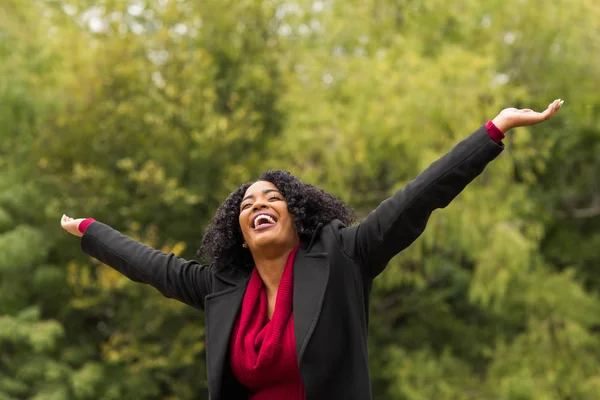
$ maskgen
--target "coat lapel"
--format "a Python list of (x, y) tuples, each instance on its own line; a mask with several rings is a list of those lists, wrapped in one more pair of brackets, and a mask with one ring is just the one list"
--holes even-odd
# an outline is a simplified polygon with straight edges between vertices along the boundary
[(330, 268), (326, 252), (313, 252), (308, 248), (301, 246), (296, 255), (294, 262), (293, 304), (294, 328), (297, 355), (299, 364), (319, 318), (324, 297), (328, 282)]
[(221, 279), (232, 287), (218, 292), (208, 295), (205, 302), (206, 324), (206, 354), (208, 381), (209, 391), (216, 396), (222, 391), (222, 387), (224, 368), (230, 342), (231, 334), (237, 316), (238, 316), (250, 275), (235, 279)]
[[(218, 399), (223, 390), (224, 368), (231, 338), (231, 333), (240, 310), (250, 274), (241, 271), (233, 276), (217, 273), (217, 277), (230, 287), (207, 296), (205, 303), (206, 325), (206, 355), (209, 392)], [(303, 244), (299, 249), (294, 260), (293, 305), (294, 330), (297, 356), (299, 365), (319, 318), (329, 278), (330, 266), (326, 252), (319, 252), (319, 249), (311, 250), (314, 239), (309, 245)]]

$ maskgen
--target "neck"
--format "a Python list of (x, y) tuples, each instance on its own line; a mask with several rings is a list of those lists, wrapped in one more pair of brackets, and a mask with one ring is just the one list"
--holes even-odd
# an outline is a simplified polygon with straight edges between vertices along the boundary
[(267, 294), (272, 294), (276, 293), (288, 258), (293, 249), (298, 245), (296, 243), (292, 246), (287, 246), (283, 251), (280, 249), (276, 252), (271, 253), (267, 252), (261, 252), (253, 256), (256, 268), (266, 288)]

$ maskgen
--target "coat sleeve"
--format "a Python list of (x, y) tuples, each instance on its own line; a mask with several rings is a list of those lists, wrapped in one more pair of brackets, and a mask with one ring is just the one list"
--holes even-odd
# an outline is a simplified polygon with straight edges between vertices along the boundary
[(382, 203), (357, 226), (339, 228), (338, 236), (346, 253), (362, 265), (372, 279), (382, 272), (393, 257), (406, 248), (420, 236), (424, 230), (431, 214), (436, 209), (446, 207), (464, 188), (484, 170), (485, 166), (502, 152), (504, 145), (493, 141), (488, 134), (484, 125), (468, 137), (460, 142), (448, 153), (433, 163), (415, 179)]
[(189, 261), (178, 257), (171, 253), (167, 254), (154, 249), (120, 233), (109, 226), (96, 221), (88, 226), (81, 240), (81, 247), (84, 252), (103, 263), (113, 268), (133, 281), (149, 284), (161, 292), (165, 297), (173, 298), (200, 309), (204, 310), (204, 299), (210, 292), (210, 286), (209, 266), (200, 264), (196, 261)]

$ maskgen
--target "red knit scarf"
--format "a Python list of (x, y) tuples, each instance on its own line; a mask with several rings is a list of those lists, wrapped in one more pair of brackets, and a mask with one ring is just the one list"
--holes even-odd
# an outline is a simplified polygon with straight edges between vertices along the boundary
[(271, 320), (268, 319), (268, 302), (265, 288), (256, 268), (253, 271), (242, 304), (241, 314), (234, 327), (231, 344), (231, 365), (234, 375), (249, 391), (249, 400), (303, 400), (305, 396), (303, 384), (299, 371), (296, 350), (292, 309), (293, 297), (293, 263), (298, 247), (290, 253), (278, 288), (274, 312)]

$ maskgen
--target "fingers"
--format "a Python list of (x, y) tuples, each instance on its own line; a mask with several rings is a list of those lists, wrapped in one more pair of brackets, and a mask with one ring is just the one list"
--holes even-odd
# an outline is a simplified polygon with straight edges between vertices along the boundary
[(69, 231), (69, 227), (70, 229), (72, 224), (74, 220), (74, 219), (67, 216), (63, 214), (63, 215), (61, 219), (61, 228), (62, 226), (65, 230)]
[(565, 101), (559, 98), (550, 103), (548, 107), (545, 111), (541, 113), (543, 117), (544, 120), (546, 120), (553, 116), (560, 108), (564, 102)]
[(552, 115), (554, 115), (561, 107), (564, 102), (564, 100), (560, 99), (558, 99), (553, 102), (553, 106)]
[(61, 227), (72, 235), (80, 237), (83, 235), (79, 230), (79, 224), (81, 223), (82, 219), (74, 219), (63, 214), (61, 218)]
[(564, 102), (564, 100), (560, 99), (557, 99), (550, 104), (548, 108), (554, 113), (554, 112), (558, 111)]

